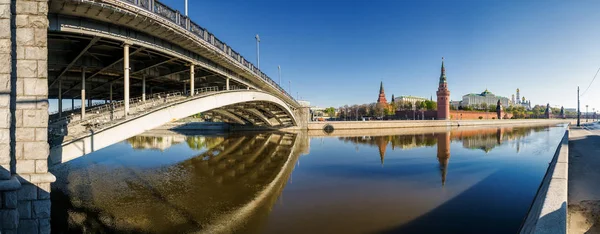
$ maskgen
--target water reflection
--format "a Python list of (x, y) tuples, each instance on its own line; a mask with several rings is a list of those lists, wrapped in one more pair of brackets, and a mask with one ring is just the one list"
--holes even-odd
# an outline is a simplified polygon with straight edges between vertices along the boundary
[[(437, 145), (437, 156), (441, 177), (442, 186), (445, 185), (448, 165), (450, 157), (450, 145), (451, 141), (457, 141), (462, 142), (462, 146), (467, 149), (479, 149), (487, 153), (504, 142), (514, 142), (517, 153), (520, 151), (521, 144), (525, 144), (523, 139), (533, 133), (548, 130), (548, 126), (536, 126), (532, 127), (519, 127), (487, 128), (465, 129), (456, 129), (449, 131), (415, 134), (378, 136), (365, 136), (339, 137), (340, 140), (347, 143), (361, 144), (375, 146), (378, 148), (381, 164), (383, 166), (387, 147), (390, 145), (392, 150), (400, 149), (404, 150), (423, 147), (432, 147)], [(356, 147), (357, 152), (359, 147)]]
[(266, 218), (269, 210), (285, 185), (298, 155), (307, 144), (300, 144), (297, 134), (279, 133), (265, 133), (254, 135), (200, 136), (175, 135), (162, 137), (152, 136), (137, 136), (125, 141), (135, 149), (159, 149), (164, 151), (178, 143), (185, 143), (190, 148), (201, 152), (183, 161), (170, 165), (153, 168), (141, 168), (100, 163), (74, 168), (67, 165), (55, 171), (60, 179), (53, 190), (53, 231), (60, 233), (65, 231), (76, 232), (145, 232), (184, 233), (200, 230), (211, 232), (232, 232), (238, 230), (244, 223), (244, 229), (255, 228)]
[[(128, 232), (185, 233), (199, 231), (209, 233), (370, 233), (384, 231), (406, 233), (439, 232), (467, 233), (475, 229), (482, 233), (498, 233), (515, 232), (531, 201), (544, 173), (551, 150), (548, 146), (558, 144), (561, 129), (543, 126), (531, 128), (518, 127), (498, 128), (467, 128), (429, 132), (382, 135), (359, 134), (335, 138), (323, 138), (311, 146), (307, 133), (270, 133), (194, 135), (165, 133), (141, 135), (63, 165), (53, 171), (58, 179), (52, 190), (52, 227), (54, 233), (75, 232)], [(303, 165), (299, 166), (300, 155), (307, 155), (302, 157)], [(534, 134), (544, 131), (548, 134)]]

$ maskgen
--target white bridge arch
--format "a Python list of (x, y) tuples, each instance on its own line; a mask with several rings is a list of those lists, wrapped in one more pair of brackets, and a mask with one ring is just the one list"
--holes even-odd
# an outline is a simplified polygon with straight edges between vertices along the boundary
[[(231, 122), (237, 122), (254, 113), (254, 118), (267, 121), (267, 126), (278, 127), (286, 127), (293, 126), (297, 124), (292, 110), (280, 99), (268, 93), (254, 90), (240, 90), (236, 91), (231, 91), (219, 92), (199, 97), (187, 99), (184, 101), (153, 110), (148, 113), (125, 120), (121, 122), (96, 131), (91, 131), (84, 136), (63, 143), (52, 148), (51, 147), (49, 161), (51, 165), (59, 164), (85, 155), (162, 125), (166, 123), (190, 116), (199, 113), (212, 112), (216, 115)], [(257, 110), (248, 108), (244, 105), (252, 104), (256, 106), (260, 105), (260, 103), (277, 107), (276, 113), (271, 113), (271, 118), (264, 116), (260, 116)], [(274, 109), (262, 108), (261, 114)]]

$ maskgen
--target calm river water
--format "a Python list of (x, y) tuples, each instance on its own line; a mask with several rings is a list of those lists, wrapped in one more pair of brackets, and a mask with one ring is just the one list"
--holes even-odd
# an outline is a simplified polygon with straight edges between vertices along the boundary
[(362, 133), (337, 131), (330, 135), (323, 133), (289, 133), (273, 132), (236, 134), (193, 132), (148, 132), (53, 168), (57, 179), (52, 188), (52, 233), (98, 233), (117, 232), (140, 233), (376, 233), (514, 233), (518, 231), (565, 129), (564, 125), (554, 126), (527, 127), (383, 130)]

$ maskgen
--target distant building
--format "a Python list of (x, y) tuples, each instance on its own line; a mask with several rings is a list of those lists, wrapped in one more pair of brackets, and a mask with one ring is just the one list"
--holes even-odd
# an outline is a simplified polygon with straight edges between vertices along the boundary
[(516, 99), (514, 99), (514, 93), (513, 95), (513, 99), (511, 105), (524, 107), (528, 110), (532, 109), (531, 108), (531, 101), (526, 99), (523, 95), (523, 97), (521, 97), (519, 88), (517, 88), (516, 91)]
[(450, 106), (454, 108), (454, 109), (458, 109), (460, 106), (462, 102), (463, 101), (450, 101)]
[(461, 104), (461, 106), (465, 107), (468, 106), (480, 105), (484, 103), (488, 105), (488, 106), (495, 105), (496, 105), (499, 99), (503, 106), (507, 106), (510, 104), (510, 100), (508, 98), (500, 96), (497, 96), (490, 92), (486, 89), (485, 91), (479, 94), (473, 93), (465, 95), (463, 97)]
[(414, 105), (417, 101), (422, 102), (429, 100), (429, 99), (423, 97), (411, 96), (401, 96), (399, 97), (398, 97), (393, 100), (394, 102), (411, 103), (412, 103), (414, 107)]
[(577, 108), (564, 108), (564, 111), (567, 112), (572, 112), (576, 113), (577, 112)]

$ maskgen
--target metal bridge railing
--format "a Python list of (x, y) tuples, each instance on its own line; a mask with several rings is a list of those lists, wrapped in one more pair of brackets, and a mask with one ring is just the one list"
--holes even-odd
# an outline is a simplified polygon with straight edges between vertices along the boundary
[(230, 57), (237, 63), (250, 70), (268, 84), (270, 85), (292, 100), (297, 102), (294, 98), (279, 85), (268, 76), (257, 68), (251, 63), (246, 60), (243, 56), (236, 52), (204, 28), (193, 22), (188, 17), (160, 2), (156, 0), (118, 0), (126, 3), (131, 4), (158, 15), (174, 23), (197, 36), (201, 39), (207, 42)]
[[(81, 116), (72, 114), (61, 118), (54, 119), (49, 122), (48, 133), (49, 142), (51, 145), (61, 138), (67, 135), (71, 136), (75, 136), (87, 133), (90, 130), (96, 130), (126, 119), (124, 111), (124, 101), (118, 101), (104, 105), (98, 106), (87, 111), (84, 119), (81, 119)], [(167, 92), (157, 93), (147, 96), (145, 101), (140, 97), (130, 98), (130, 107), (127, 118), (134, 118), (154, 110), (188, 98), (195, 98), (196, 96), (189, 96), (190, 91), (185, 92), (177, 91), (172, 92)], [(217, 86), (194, 89), (194, 94), (199, 96), (220, 91)]]

